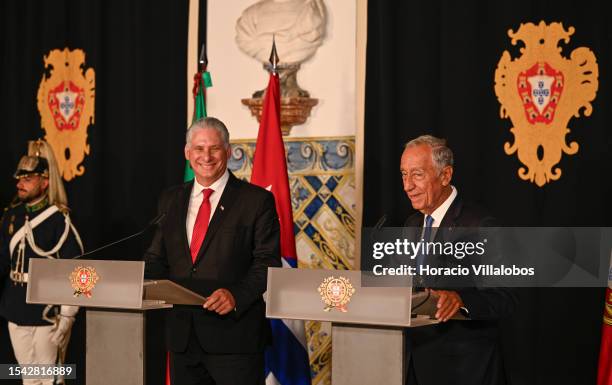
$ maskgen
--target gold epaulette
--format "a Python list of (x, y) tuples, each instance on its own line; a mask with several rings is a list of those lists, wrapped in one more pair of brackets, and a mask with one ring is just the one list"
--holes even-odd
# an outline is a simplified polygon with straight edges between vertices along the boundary
[(8, 206), (4, 207), (2, 214), (2, 215), (0, 218), (0, 225), (1, 227), (3, 223), (7, 212), (12, 209), (22, 204), (23, 203), (19, 200), (15, 198)]
[(23, 204), (23, 202), (16, 197), (15, 197), (8, 206), (4, 208), (4, 210), (5, 212), (9, 210), (19, 206)]

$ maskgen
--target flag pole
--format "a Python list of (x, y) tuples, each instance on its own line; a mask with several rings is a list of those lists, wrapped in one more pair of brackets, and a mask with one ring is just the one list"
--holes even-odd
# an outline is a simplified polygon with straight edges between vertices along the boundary
[(275, 34), (273, 34), (272, 48), (271, 51), (269, 59), (270, 67), (270, 72), (275, 75), (278, 75), (278, 69), (279, 58), (277, 52), (275, 41)]

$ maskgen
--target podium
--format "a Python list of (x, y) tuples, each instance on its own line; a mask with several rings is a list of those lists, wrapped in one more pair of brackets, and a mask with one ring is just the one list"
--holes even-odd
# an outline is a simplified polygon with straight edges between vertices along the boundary
[[(361, 271), (268, 268), (266, 314), (268, 318), (326, 321), (332, 323), (332, 385), (368, 385), (372, 384), (405, 385), (405, 347), (403, 331), (407, 327), (415, 327), (433, 324), (439, 322), (431, 317), (436, 305), (422, 292), (413, 294), (409, 277), (405, 287), (363, 287)], [(324, 301), (345, 296), (354, 289), (349, 301), (341, 308), (328, 306)], [(418, 307), (419, 315), (413, 316), (412, 303), (424, 304)]]
[(146, 312), (152, 310), (170, 308), (174, 304), (202, 304), (206, 299), (168, 280), (152, 281), (144, 281), (144, 261), (120, 261), (65, 259), (47, 259), (31, 258), (28, 271), (29, 277), (26, 298), (26, 303), (45, 304), (74, 305), (86, 308), (86, 385), (118, 384), (127, 385), (146, 385)]

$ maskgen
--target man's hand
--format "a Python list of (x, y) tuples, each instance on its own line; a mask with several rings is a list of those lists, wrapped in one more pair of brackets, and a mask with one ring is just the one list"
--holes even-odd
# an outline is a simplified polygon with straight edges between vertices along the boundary
[(216, 290), (208, 297), (206, 301), (203, 305), (204, 309), (215, 312), (221, 315), (224, 315), (232, 311), (236, 306), (234, 298), (230, 291), (226, 289), (221, 288)]
[(458, 293), (455, 291), (438, 290), (428, 289), (433, 297), (438, 298), (437, 307), (437, 311), (434, 317), (442, 322), (447, 321), (456, 314), (459, 309), (464, 306), (464, 304)]

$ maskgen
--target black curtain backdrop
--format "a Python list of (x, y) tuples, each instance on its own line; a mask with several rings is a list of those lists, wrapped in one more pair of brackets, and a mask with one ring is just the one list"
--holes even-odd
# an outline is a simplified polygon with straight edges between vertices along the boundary
[[(420, 134), (431, 134), (446, 138), (454, 152), (456, 164), (453, 182), (464, 199), (477, 202), (490, 210), (505, 224), (516, 226), (610, 226), (612, 183), (612, 134), (610, 116), (612, 101), (609, 70), (612, 51), (612, 33), (604, 1), (522, 1), (507, 2), (465, 1), (368, 1), (368, 12), (365, 143), (364, 226), (373, 226), (383, 214), (389, 216), (385, 226), (400, 225), (413, 210), (402, 188), (399, 165), (404, 143)], [(562, 22), (565, 28), (576, 27), (569, 44), (560, 44), (566, 57), (576, 47), (587, 46), (595, 53), (599, 67), (599, 85), (591, 117), (570, 120), (568, 141), (577, 141), (581, 148), (574, 156), (564, 155), (559, 165), (563, 173), (560, 179), (541, 187), (518, 178), (517, 170), (521, 165), (515, 154), (509, 157), (502, 148), (505, 142), (513, 142), (510, 119), (500, 119), (500, 107), (494, 91), (494, 72), (504, 50), (509, 50), (514, 58), (518, 55), (518, 47), (511, 45), (507, 30), (517, 31), (521, 23), (537, 22)], [(605, 289), (572, 288), (568, 289), (522, 289), (520, 306), (512, 318), (503, 322), (503, 345), (510, 384), (595, 384)]]
[[(155, 216), (158, 195), (165, 187), (182, 182), (185, 161), (183, 151), (186, 116), (186, 94), (188, 1), (165, 0), (152, 2), (143, 0), (38, 1), (9, 0), (0, 2), (0, 128), (0, 202), (4, 205), (9, 203), (15, 192), (12, 176), (18, 159), (26, 152), (26, 141), (44, 136), (36, 103), (36, 96), (44, 69), (43, 56), (53, 49), (80, 48), (86, 52), (85, 68), (93, 67), (96, 75), (95, 123), (89, 127), (87, 141), (92, 152), (84, 159), (85, 174), (65, 184), (67, 189), (73, 219), (83, 238), (86, 250), (91, 250), (104, 244), (140, 230)], [(147, 384), (163, 383), (164, 365), (162, 350), (163, 334), (160, 317), (154, 316), (148, 326), (150, 348)], [(85, 382), (84, 312), (80, 311), (74, 330), (67, 361), (77, 364), (77, 385)], [(145, 236), (108, 249), (90, 257), (98, 259), (140, 260), (150, 238)], [(14, 362), (5, 323), (0, 324), (0, 363)], [(206, 24), (206, 0), (201, 0), (200, 24)]]

